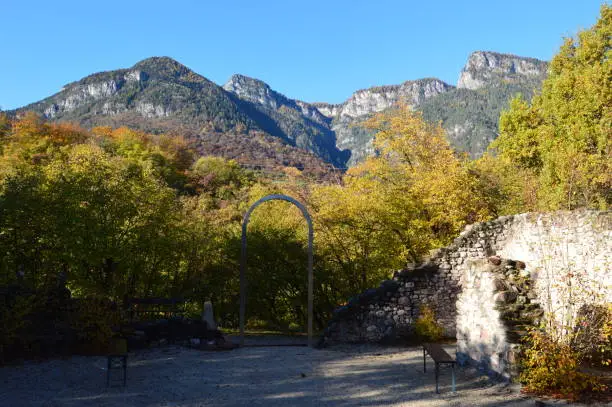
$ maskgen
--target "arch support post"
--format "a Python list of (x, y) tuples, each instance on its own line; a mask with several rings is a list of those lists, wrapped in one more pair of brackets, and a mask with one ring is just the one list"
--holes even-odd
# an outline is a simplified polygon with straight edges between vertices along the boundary
[(279, 194), (273, 194), (264, 197), (255, 202), (248, 210), (244, 217), (242, 225), (241, 248), (240, 277), (240, 345), (244, 345), (244, 332), (245, 322), (247, 286), (246, 273), (247, 235), (247, 227), (251, 213), (260, 205), (265, 202), (273, 200), (280, 200), (290, 202), (299, 208), (307, 222), (308, 226), (308, 262), (307, 266), (308, 280), (308, 346), (312, 348), (313, 332), (313, 236), (313, 226), (311, 218), (305, 206), (290, 196)]

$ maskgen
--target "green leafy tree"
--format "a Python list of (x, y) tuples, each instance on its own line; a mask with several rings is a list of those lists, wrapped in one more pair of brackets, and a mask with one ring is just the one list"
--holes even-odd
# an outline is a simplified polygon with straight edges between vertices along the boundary
[(529, 103), (519, 99), (513, 101), (510, 108), (500, 117), (500, 136), (492, 145), (501, 159), (511, 162), (518, 169), (531, 171), (537, 182), (537, 210), (571, 209), (579, 207), (608, 208), (612, 200), (612, 176), (610, 142), (612, 130), (612, 7), (603, 4), (599, 20), (593, 27), (579, 33), (576, 39), (568, 38), (550, 64), (550, 71), (540, 93)]

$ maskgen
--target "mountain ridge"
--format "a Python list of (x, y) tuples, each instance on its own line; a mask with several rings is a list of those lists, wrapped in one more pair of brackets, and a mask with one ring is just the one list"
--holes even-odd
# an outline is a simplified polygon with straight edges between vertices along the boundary
[[(441, 121), (448, 133), (450, 142), (459, 150), (478, 157), (496, 134), (496, 117), (514, 93), (522, 93), (530, 97), (546, 75), (547, 63), (538, 59), (486, 51), (475, 51), (469, 57), (459, 76), (457, 87), (433, 77), (405, 81), (399, 84), (377, 86), (356, 90), (340, 105), (321, 102), (310, 103), (287, 97), (261, 80), (238, 74), (232, 75), (224, 85), (220, 86), (169, 57), (152, 57), (139, 61), (131, 67), (95, 73), (66, 85), (57, 93), (42, 100), (12, 111), (15, 115), (27, 110), (33, 110), (51, 120), (76, 122), (84, 126), (127, 124), (149, 132), (184, 132), (206, 153), (209, 140), (216, 139), (214, 151), (226, 137), (231, 146), (259, 132), (268, 135), (266, 142), (309, 151), (311, 155), (340, 168), (357, 163), (372, 153), (372, 132), (359, 125), (371, 115), (404, 103), (413, 109), (422, 111), (426, 119), (433, 122)], [(270, 148), (284, 153), (265, 153), (279, 166), (287, 164), (287, 148)]]

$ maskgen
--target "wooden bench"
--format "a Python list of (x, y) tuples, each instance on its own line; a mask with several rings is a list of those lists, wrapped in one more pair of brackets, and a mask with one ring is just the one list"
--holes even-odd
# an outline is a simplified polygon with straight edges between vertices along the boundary
[(439, 393), (438, 383), (439, 381), (439, 369), (440, 365), (451, 365), (452, 369), (452, 392), (455, 393), (455, 370), (456, 360), (451, 357), (439, 344), (425, 343), (423, 346), (423, 362), (424, 372), (426, 372), (426, 354), (429, 354), (434, 361), (435, 365), (436, 393), (440, 394)]

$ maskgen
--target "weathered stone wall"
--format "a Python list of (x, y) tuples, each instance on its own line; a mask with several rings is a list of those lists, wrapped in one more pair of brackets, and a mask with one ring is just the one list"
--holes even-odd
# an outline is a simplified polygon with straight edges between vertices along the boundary
[(592, 211), (562, 211), (546, 214), (526, 214), (515, 216), (507, 231), (507, 238), (495, 253), (501, 257), (521, 260), (526, 263), (530, 276), (534, 280), (539, 299), (551, 323), (555, 325), (552, 329), (562, 330), (562, 326), (572, 324), (580, 308), (585, 302), (596, 303), (612, 302), (612, 213)]
[(470, 258), (484, 258), (495, 253), (498, 248), (497, 241), (507, 238), (507, 224), (512, 222), (513, 217), (503, 217), (494, 221), (468, 226), (452, 244), (434, 252), (428, 261), (418, 266), (409, 268), (396, 272), (392, 279), (384, 282), (378, 288), (369, 290), (349, 300), (348, 304), (335, 310), (334, 315), (324, 335), (325, 343), (346, 342), (378, 342), (391, 341), (412, 336), (414, 332), (413, 323), (418, 318), (421, 305), (428, 304), (434, 311), (438, 321), (445, 331), (446, 336), (452, 337), (456, 335), (456, 299), (461, 290), (461, 279), (465, 262)]
[(392, 280), (386, 281), (378, 288), (369, 290), (362, 294), (349, 300), (348, 304), (337, 309), (325, 335), (325, 339), (328, 343), (341, 342), (369, 342), (392, 341), (402, 337), (410, 337), (413, 333), (413, 324), (419, 314), (421, 304), (427, 304), (431, 305), (442, 324), (449, 328), (446, 335), (454, 335), (455, 315), (454, 301), (458, 292), (458, 286), (454, 277), (449, 269), (440, 269), (434, 264), (426, 264), (417, 268), (398, 272)]
[(493, 256), (486, 260), (481, 259), (469, 260), (462, 279), (462, 292), (458, 295), (457, 308), (457, 359), (460, 364), (470, 363), (478, 366), (484, 370), (495, 373), (505, 378), (509, 378), (517, 374), (515, 361), (521, 336), (525, 333), (526, 327), (538, 324), (544, 313), (538, 302), (533, 282), (523, 263)]
[[(577, 279), (581, 280), (581, 285), (591, 298), (601, 302), (612, 302), (612, 229), (612, 212), (584, 211), (564, 211), (541, 214), (531, 213), (502, 217), (492, 221), (468, 226), (452, 244), (435, 252), (428, 261), (418, 266), (396, 272), (392, 279), (349, 300), (348, 304), (337, 309), (324, 334), (324, 342), (376, 342), (393, 341), (413, 334), (413, 325), (423, 304), (428, 304), (434, 309), (437, 318), (448, 336), (455, 336), (457, 332), (457, 299), (462, 290), (463, 277), (468, 269), (467, 259), (483, 259), (493, 255), (519, 260), (526, 264), (525, 272), (534, 280), (534, 292), (538, 293), (534, 300), (545, 310), (563, 309), (568, 313), (577, 311), (581, 301), (574, 301), (573, 309), (567, 311), (567, 290), (562, 288)], [(590, 291), (597, 292), (591, 296)]]

